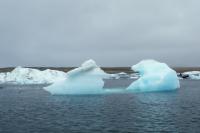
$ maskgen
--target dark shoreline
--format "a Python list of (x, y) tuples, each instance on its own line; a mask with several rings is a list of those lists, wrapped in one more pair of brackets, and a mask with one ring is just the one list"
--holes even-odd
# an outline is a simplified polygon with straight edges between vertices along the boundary
[[(118, 73), (120, 72), (133, 73), (133, 72), (130, 67), (101, 67), (105, 72), (110, 73)], [(42, 70), (50, 69), (53, 70), (57, 70), (61, 71), (68, 72), (68, 71), (73, 69), (77, 67), (29, 67), (27, 68), (32, 68)], [(178, 73), (180, 73), (188, 71), (200, 71), (200, 67), (174, 67), (173, 69)], [(8, 67), (6, 68), (0, 68), (0, 73), (4, 72), (8, 72), (12, 71), (15, 67)]]

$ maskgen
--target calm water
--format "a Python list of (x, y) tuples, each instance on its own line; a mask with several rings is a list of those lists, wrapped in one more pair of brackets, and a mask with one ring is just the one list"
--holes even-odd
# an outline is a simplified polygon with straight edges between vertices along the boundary
[(69, 133), (86, 133), (103, 132), (107, 133), (150, 132), (171, 132), (200, 133), (200, 81), (183, 80), (181, 83), (181, 89), (171, 92), (144, 93), (128, 94), (97, 95), (73, 96), (52, 96), (48, 93), (42, 90), (42, 86), (28, 85), (30, 86), (19, 86), (1, 85), (0, 90), (0, 133), (58, 133), (62, 132)]

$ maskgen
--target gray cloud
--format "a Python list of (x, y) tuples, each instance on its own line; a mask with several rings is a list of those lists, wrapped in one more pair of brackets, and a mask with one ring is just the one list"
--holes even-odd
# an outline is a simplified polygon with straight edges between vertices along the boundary
[(24, 66), (77, 66), (85, 60), (91, 58), (95, 60), (102, 66), (130, 66), (143, 59), (153, 58), (167, 63), (173, 66), (200, 66), (199, 60), (200, 54), (198, 49), (200, 49), (200, 41), (199, 37), (200, 33), (200, 8), (199, 10), (200, 1), (196, 0), (166, 0), (168, 1), (153, 0), (149, 1), (143, 0), (138, 1), (134, 0), (119, 1), (113, 0), (42, 0), (0, 0), (0, 67), (21, 65)]

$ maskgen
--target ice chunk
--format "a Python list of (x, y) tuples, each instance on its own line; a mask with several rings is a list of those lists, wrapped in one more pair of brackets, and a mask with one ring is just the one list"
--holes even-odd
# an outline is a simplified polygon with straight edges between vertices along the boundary
[(5, 75), (6, 77), (5, 73), (0, 73), (0, 83), (4, 83), (5, 81)]
[(118, 72), (118, 76), (121, 78), (126, 79), (131, 77), (126, 73), (124, 72), (120, 72), (119, 74)]
[(103, 78), (107, 78), (109, 75), (99, 68), (93, 60), (89, 60), (85, 62), (80, 67), (70, 71), (67, 74), (67, 79), (55, 83), (50, 86), (44, 88), (44, 89), (52, 94), (56, 95), (71, 94), (97, 94), (104, 93), (104, 92), (103, 88), (104, 84)]
[(185, 72), (181, 74), (184, 76), (188, 76), (189, 79), (198, 80), (200, 80), (200, 71), (188, 71), (190, 72)]
[(23, 84), (50, 84), (55, 82), (59, 80), (62, 80), (66, 78), (66, 73), (60, 71), (52, 70), (47, 69), (47, 70), (42, 71), (35, 69), (28, 68), (16, 67), (12, 72), (2, 73), (0, 75), (0, 82), (3, 83)]
[(118, 74), (110, 74), (109, 80), (110, 79), (119, 79), (120, 78)]
[(121, 73), (110, 74), (110, 79), (126, 79), (130, 78), (130, 75), (124, 72), (119, 72)]
[(139, 72), (140, 76), (140, 78), (132, 83), (127, 89), (128, 91), (139, 92), (159, 91), (174, 90), (180, 87), (179, 81), (177, 75), (175, 71), (170, 68), (164, 63), (160, 63), (154, 60), (143, 60), (137, 64), (132, 66), (132, 70), (136, 71), (134, 72)]
[(133, 73), (130, 75), (130, 79), (137, 79), (141, 76), (137, 73)]

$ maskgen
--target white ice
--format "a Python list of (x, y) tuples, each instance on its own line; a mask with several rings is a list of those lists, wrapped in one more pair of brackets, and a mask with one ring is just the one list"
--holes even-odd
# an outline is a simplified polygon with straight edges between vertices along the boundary
[(200, 71), (188, 71), (190, 72), (185, 72), (181, 74), (184, 75), (188, 75), (189, 77), (189, 79), (198, 80), (200, 80)]
[(140, 76), (140, 78), (132, 83), (127, 89), (128, 91), (139, 92), (144, 92), (157, 91), (161, 91), (174, 90), (180, 87), (179, 80), (175, 71), (173, 70), (168, 66), (164, 63), (161, 63), (154, 60), (143, 60), (137, 64), (132, 66), (132, 70), (136, 71), (134, 72), (139, 72)]
[(134, 78), (132, 77), (136, 78), (138, 78), (134, 76), (136, 75), (132, 74), (130, 75), (124, 72), (119, 72), (121, 73), (110, 74), (110, 77), (108, 78), (113, 79), (123, 79)]
[[(179, 81), (176, 72), (163, 63), (160, 63), (154, 60), (145, 60), (140, 62), (132, 67), (133, 70), (139, 73), (135, 74), (129, 75), (125, 73), (112, 74), (108, 74), (103, 71), (100, 67), (96, 65), (95, 61), (89, 60), (85, 62), (79, 67), (66, 73), (59, 71), (46, 69), (48, 70), (42, 71), (36, 69), (17, 67), (12, 72), (4, 73), (0, 73), (0, 83), (4, 83), (27, 84), (53, 84), (44, 88), (44, 89), (52, 94), (91, 94), (114, 93), (121, 93), (140, 92), (155, 91), (159, 91), (174, 90), (180, 87)], [(121, 90), (105, 88), (103, 90), (104, 84), (103, 78), (104, 79), (107, 78), (115, 79), (120, 78), (133, 78), (137, 80), (132, 83), (129, 87)], [(190, 75), (196, 75), (200, 73), (189, 72)]]
[(5, 83), (22, 84), (50, 84), (60, 80), (62, 80), (66, 78), (66, 73), (60, 71), (52, 70), (46, 69), (48, 70), (41, 71), (36, 69), (26, 68), (18, 67), (13, 70), (13, 71), (5, 73), (1, 73), (0, 76), (0, 83)]
[(85, 62), (80, 67), (70, 71), (67, 74), (67, 79), (55, 83), (49, 86), (44, 88), (44, 89), (52, 94), (56, 95), (71, 94), (99, 94), (104, 93), (104, 92), (103, 88), (104, 84), (103, 78), (107, 78), (110, 76), (102, 70), (96, 65), (95, 61), (91, 60), (89, 60)]
[(56, 95), (73, 94), (93, 94), (114, 93), (121, 93), (140, 92), (155, 91), (159, 91), (174, 90), (180, 87), (179, 81), (176, 72), (167, 66), (166, 64), (157, 62), (158, 61), (150, 60), (145, 60), (131, 67), (134, 71), (139, 72), (139, 79), (135, 81), (127, 88), (121, 89), (123, 90), (111, 89), (103, 89), (104, 83), (103, 78), (107, 78), (111, 75), (107, 74), (102, 70), (96, 64), (93, 60), (89, 60), (85, 62), (80, 67), (68, 72), (67, 74), (67, 78), (65, 80), (57, 82), (50, 86), (44, 88), (44, 89), (52, 94)]

